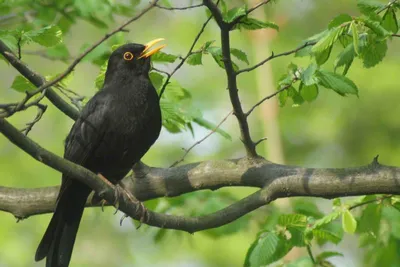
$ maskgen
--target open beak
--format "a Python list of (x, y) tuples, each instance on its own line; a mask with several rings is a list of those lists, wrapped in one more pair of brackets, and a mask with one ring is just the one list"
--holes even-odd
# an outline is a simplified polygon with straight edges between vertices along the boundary
[(159, 38), (154, 40), (153, 40), (145, 44), (145, 48), (141, 54), (140, 53), (139, 59), (142, 58), (147, 58), (159, 51), (166, 46), (165, 44), (155, 48), (151, 50), (150, 49), (152, 48), (158, 43), (164, 40), (163, 38)]

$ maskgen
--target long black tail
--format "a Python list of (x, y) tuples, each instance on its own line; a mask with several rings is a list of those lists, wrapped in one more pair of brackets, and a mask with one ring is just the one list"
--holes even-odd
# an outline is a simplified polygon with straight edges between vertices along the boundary
[(35, 261), (39, 261), (46, 257), (46, 267), (67, 267), (69, 264), (75, 240), (87, 198), (91, 191), (91, 189), (84, 184), (72, 179), (68, 179), (68, 181), (61, 190), (58, 202), (55, 211), (46, 231), (37, 249), (35, 257)]

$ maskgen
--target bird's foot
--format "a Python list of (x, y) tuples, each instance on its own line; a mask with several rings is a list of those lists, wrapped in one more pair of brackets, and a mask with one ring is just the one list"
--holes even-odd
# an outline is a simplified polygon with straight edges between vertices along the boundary
[[(122, 183), (118, 183), (116, 186), (116, 188), (119, 194), (123, 193), (127, 196), (130, 201), (136, 205), (136, 209), (135, 213), (140, 212), (140, 223), (138, 227), (136, 228), (140, 228), (141, 224), (147, 220), (149, 216), (148, 211), (142, 202), (140, 201), (127, 190), (124, 187)], [(128, 216), (124, 215), (121, 219), (120, 224), (122, 224), (123, 220)]]

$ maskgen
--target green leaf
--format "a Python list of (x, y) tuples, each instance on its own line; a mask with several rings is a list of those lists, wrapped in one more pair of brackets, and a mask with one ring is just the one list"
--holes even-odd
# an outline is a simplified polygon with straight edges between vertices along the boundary
[(353, 61), (355, 56), (354, 45), (355, 44), (351, 43), (339, 54), (335, 60), (334, 65), (335, 72), (338, 67), (345, 66), (345, 69), (343, 74), (344, 76), (347, 72)]
[(398, 25), (396, 14), (394, 8), (388, 8), (383, 18), (382, 23), (381, 25), (388, 31), (393, 33), (397, 33), (399, 28)]
[(352, 17), (350, 15), (346, 14), (341, 14), (337, 16), (328, 24), (328, 29), (332, 29), (333, 28), (338, 27), (347, 22), (348, 22), (352, 21)]
[(306, 228), (304, 227), (287, 227), (287, 230), (290, 234), (290, 238), (288, 241), (290, 242), (291, 246), (302, 247), (306, 246), (305, 236), (305, 232), (304, 232)]
[(310, 102), (314, 101), (317, 97), (319, 92), (318, 87), (318, 85), (314, 84), (308, 86), (301, 83), (299, 87), (299, 92), (302, 98), (308, 102)]
[(47, 55), (51, 57), (57, 58), (61, 60), (67, 60), (70, 56), (68, 49), (64, 43), (61, 43), (57, 45), (47, 49), (46, 52)]
[(289, 91), (285, 90), (281, 92), (278, 97), (281, 108), (282, 107), (285, 105), (288, 97), (288, 92)]
[(368, 16), (369, 15), (372, 13), (374, 13), (380, 9), (384, 7), (384, 4), (380, 2), (372, 0), (358, 0), (357, 3), (357, 5), (360, 11), (364, 14)]
[[(222, 59), (223, 58), (222, 53), (222, 49), (219, 47), (208, 47), (207, 52), (209, 52), (212, 56), (214, 60), (221, 68), (225, 69), (225, 67), (224, 63)], [(232, 61), (233, 68), (236, 72), (239, 69), (237, 65), (233, 62)]]
[(50, 47), (54, 46), (62, 42), (62, 33), (61, 29), (57, 26), (53, 25), (50, 25), (45, 27), (38, 30), (35, 30), (23, 33), (23, 36), (29, 40), (31, 40), (43, 46)]
[(382, 37), (386, 37), (391, 36), (391, 33), (388, 31), (382, 26), (381, 25), (379, 21), (375, 21), (368, 19), (360, 19), (365, 25), (366, 26), (372, 30), (377, 36)]
[(387, 42), (386, 40), (380, 41), (375, 40), (371, 40), (363, 50), (361, 55), (363, 60), (363, 63), (364, 67), (369, 68), (374, 66), (381, 62), (385, 56), (388, 48), (387, 46)]
[(277, 266), (281, 267), (316, 267), (316, 266), (312, 261), (309, 256), (303, 256), (305, 257), (300, 257), (282, 266), (280, 265)]
[(195, 53), (191, 55), (190, 55), (186, 61), (187, 64), (192, 65), (202, 65), (202, 53)]
[(325, 87), (333, 90), (339, 94), (343, 96), (347, 94), (353, 94), (358, 95), (358, 89), (354, 82), (350, 80), (350, 79), (346, 77), (332, 72), (322, 70), (318, 70), (316, 74), (319, 79), (319, 84)]
[(151, 57), (151, 61), (154, 62), (166, 62), (171, 63), (175, 62), (175, 61), (178, 57), (174, 55), (165, 53), (161, 51), (158, 51), (158, 52), (152, 55)]
[(353, 47), (354, 51), (358, 56), (359, 54), (359, 36), (356, 24), (354, 21), (350, 26), (351, 28), (353, 39)]
[(246, 53), (240, 50), (235, 48), (231, 48), (230, 50), (231, 54), (237, 58), (237, 59), (246, 63), (249, 64), (249, 63)]
[(316, 256), (316, 261), (319, 262), (322, 260), (324, 260), (328, 258), (340, 256), (343, 257), (343, 254), (339, 252), (331, 251), (325, 251)]
[(313, 85), (318, 83), (318, 80), (316, 76), (315, 75), (317, 68), (318, 70), (318, 65), (314, 63), (312, 63), (303, 71), (301, 72), (300, 77), (301, 81), (307, 86)]
[(279, 29), (278, 25), (272, 22), (264, 22), (254, 18), (250, 18), (246, 16), (247, 17), (242, 18), (239, 23), (236, 24), (233, 29), (237, 29), (256, 30), (261, 29), (270, 28), (274, 29), (278, 31)]
[(249, 267), (255, 267), (264, 266), (274, 262), (278, 260), (284, 256), (289, 252), (292, 247), (285, 237), (281, 235), (274, 232), (261, 232), (258, 236), (255, 242), (252, 244), (247, 253), (244, 266)]
[(329, 241), (335, 244), (338, 244), (342, 239), (343, 238), (339, 236), (334, 233), (324, 229), (314, 229), (312, 231), (314, 238), (320, 239), (324, 241)]
[(362, 233), (362, 232), (373, 233), (377, 236), (379, 235), (380, 225), (381, 227), (382, 209), (382, 205), (373, 203), (368, 205), (363, 210), (359, 219), (359, 223), (357, 228), (357, 232)]
[(292, 199), (291, 204), (293, 211), (293, 212), (302, 214), (316, 218), (320, 218), (324, 216), (324, 214), (320, 211), (315, 203), (315, 201), (307, 199), (308, 198), (296, 198)]
[[(205, 118), (197, 117), (199, 118), (194, 118), (193, 121), (194, 122), (199, 125), (205, 128), (210, 130), (214, 130), (217, 126), (217, 125), (211, 122), (204, 119)], [(230, 134), (223, 130), (220, 127), (215, 131), (225, 138), (229, 140), (232, 140), (232, 138), (230, 135)]]
[(322, 38), (313, 46), (312, 51), (315, 57), (317, 64), (320, 65), (324, 64), (328, 59), (330, 55), (333, 45), (338, 38), (342, 33), (343, 32), (343, 28), (339, 27), (335, 27), (328, 31), (326, 35)]
[(357, 227), (357, 222), (351, 212), (347, 209), (342, 213), (342, 227), (345, 232), (353, 234), (355, 231)]
[(340, 213), (339, 211), (335, 211), (327, 215), (322, 218), (315, 221), (311, 228), (311, 230), (315, 229), (319, 229), (325, 225), (329, 224), (330, 223), (339, 217)]
[(106, 70), (107, 70), (108, 63), (107, 61), (100, 67), (100, 71), (99, 73), (95, 80), (95, 86), (99, 91), (102, 88), (104, 83)]
[(158, 91), (159, 91), (164, 83), (164, 76), (159, 73), (155, 71), (151, 71), (149, 75), (151, 81), (153, 85), (156, 89)]
[(11, 88), (12, 88), (17, 91), (23, 93), (27, 91), (34, 91), (36, 88), (33, 84), (24, 77), (20, 75), (17, 75), (14, 79), (13, 84), (12, 82)]
[(246, 5), (244, 5), (240, 7), (236, 7), (229, 10), (223, 17), (226, 22), (229, 23), (233, 21), (237, 18), (246, 15), (247, 9)]
[(283, 214), (279, 216), (278, 220), (278, 224), (282, 226), (295, 227), (304, 227), (306, 226), (307, 218), (305, 215), (299, 214)]

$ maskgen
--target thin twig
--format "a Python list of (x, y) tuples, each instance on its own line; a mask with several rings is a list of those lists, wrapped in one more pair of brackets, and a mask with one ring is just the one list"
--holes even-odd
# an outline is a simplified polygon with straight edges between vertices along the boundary
[(28, 134), (32, 129), (35, 124), (41, 119), (47, 108), (47, 106), (39, 103), (37, 104), (38, 110), (38, 112), (36, 116), (33, 121), (26, 123), (26, 127), (20, 130), (26, 135), (28, 135)]
[(316, 264), (317, 263), (314, 257), (312, 252), (311, 247), (312, 246), (308, 245), (306, 246), (308, 254), (310, 258), (313, 263), (314, 264)]
[(400, 37), (400, 34), (392, 34), (393, 37)]
[(255, 65), (251, 67), (240, 70), (236, 72), (236, 75), (238, 75), (244, 72), (249, 72), (261, 66), (267, 62), (275, 58), (289, 55), (297, 52), (305, 48), (305, 47), (314, 45), (317, 42), (307, 42), (302, 45), (292, 50), (278, 54), (276, 54), (272, 53), (269, 57), (263, 60)]
[(286, 90), (292, 86), (295, 81), (297, 81), (297, 79), (294, 79), (292, 82), (292, 83), (286, 85), (272, 94), (265, 97), (258, 102), (246, 113), (245, 114), (246, 117), (248, 117), (254, 110), (256, 108), (260, 105), (265, 101), (269, 99)]
[(170, 168), (175, 166), (184, 161), (185, 158), (193, 148), (200, 144), (217, 131), (220, 127), (228, 118), (233, 112), (233, 110), (231, 110), (220, 122), (218, 125), (205, 136), (201, 139), (197, 141), (191, 146), (187, 149), (186, 149), (184, 154), (181, 159), (178, 160), (171, 165)]
[(32, 93), (33, 95), (57, 83), (67, 76), (75, 67), (76, 65), (80, 63), (83, 58), (101, 44), (112, 36), (119, 32), (124, 30), (124, 27), (137, 20), (154, 7), (158, 1), (159, 0), (154, 0), (136, 16), (128, 20), (124, 23), (112, 31), (108, 33), (102, 38), (84, 51), (80, 56), (78, 56), (66, 70), (53, 80), (47, 82), (38, 88), (37, 90)]
[(231, 22), (229, 24), (229, 28), (232, 29), (242, 18), (247, 16), (248, 15), (252, 12), (264, 5), (267, 4), (273, 0), (265, 0), (260, 2), (253, 7), (247, 10), (247, 12), (243, 15), (236, 18)]
[(351, 210), (356, 208), (362, 206), (376, 202), (379, 202), (390, 198), (394, 196), (392, 195), (384, 195), (386, 196), (378, 197), (375, 199), (370, 200), (366, 201), (350, 206), (348, 209)]
[(212, 18), (212, 16), (210, 16), (204, 23), (195, 38), (188, 52), (185, 57), (183, 57), (179, 63), (175, 68), (167, 77), (167, 78), (160, 91), (159, 98), (161, 98), (171, 78), (176, 72), (176, 71), (180, 69), (185, 62), (192, 53), (193, 50), (195, 46), (205, 29), (207, 25), (210, 21)]
[(166, 10), (186, 10), (196, 8), (203, 6), (205, 5), (203, 4), (199, 4), (190, 6), (182, 7), (169, 7), (161, 6), (157, 4), (156, 3), (155, 7)]

